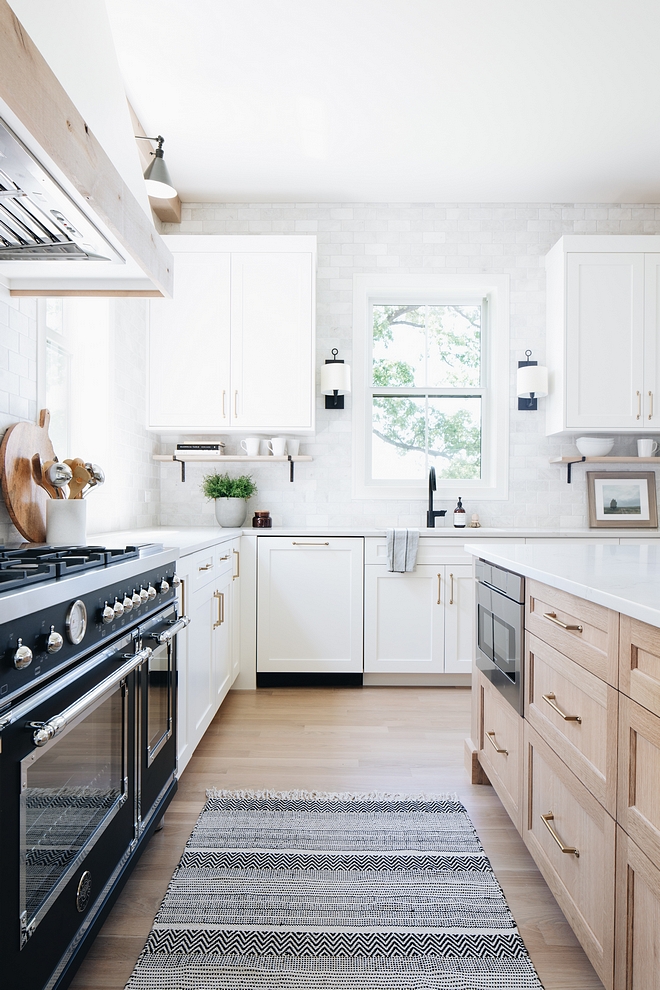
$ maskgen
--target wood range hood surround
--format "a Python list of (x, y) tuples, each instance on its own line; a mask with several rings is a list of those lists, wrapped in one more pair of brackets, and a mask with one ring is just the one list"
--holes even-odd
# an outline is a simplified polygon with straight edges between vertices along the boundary
[(89, 218), (125, 260), (124, 266), (102, 262), (0, 262), (0, 288), (12, 295), (143, 296), (172, 297), (173, 267), (171, 254), (147, 215), (6, 0), (0, 0), (0, 116), (69, 196)]

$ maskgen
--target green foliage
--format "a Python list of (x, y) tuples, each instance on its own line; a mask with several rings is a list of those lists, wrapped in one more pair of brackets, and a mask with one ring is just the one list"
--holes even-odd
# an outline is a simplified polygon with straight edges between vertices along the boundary
[(204, 477), (202, 485), (203, 494), (209, 499), (215, 499), (224, 497), (248, 499), (258, 491), (257, 486), (249, 475), (243, 475), (234, 479), (227, 473), (221, 474), (215, 473)]

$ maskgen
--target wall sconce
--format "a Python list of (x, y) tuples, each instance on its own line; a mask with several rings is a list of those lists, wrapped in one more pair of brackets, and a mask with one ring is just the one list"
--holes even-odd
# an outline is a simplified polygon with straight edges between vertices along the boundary
[(525, 355), (527, 360), (518, 362), (517, 383), (518, 409), (528, 411), (537, 409), (537, 398), (548, 396), (548, 367), (539, 366), (537, 362), (530, 360), (532, 350), (526, 350)]
[(339, 393), (351, 393), (351, 383), (350, 366), (346, 365), (343, 360), (336, 357), (339, 350), (332, 348), (332, 359), (327, 359), (321, 369), (321, 391), (325, 396), (325, 409), (344, 409), (344, 395)]
[(145, 180), (148, 196), (160, 199), (171, 199), (177, 196), (177, 192), (173, 184), (164, 160), (164, 154), (162, 146), (165, 139), (160, 135), (154, 138), (139, 135), (135, 135), (135, 139), (154, 141), (158, 142), (156, 150), (151, 152), (154, 157), (152, 162), (148, 166), (143, 175)]

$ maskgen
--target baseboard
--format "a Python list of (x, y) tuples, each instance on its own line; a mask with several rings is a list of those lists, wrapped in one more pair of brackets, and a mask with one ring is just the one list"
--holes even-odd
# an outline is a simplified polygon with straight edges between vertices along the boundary
[(471, 674), (424, 674), (364, 673), (363, 678), (363, 686), (431, 686), (454, 687), (471, 687)]
[(257, 688), (294, 687), (361, 687), (363, 683), (363, 673), (331, 673), (327, 672), (319, 673), (295, 672), (257, 672), (256, 679)]

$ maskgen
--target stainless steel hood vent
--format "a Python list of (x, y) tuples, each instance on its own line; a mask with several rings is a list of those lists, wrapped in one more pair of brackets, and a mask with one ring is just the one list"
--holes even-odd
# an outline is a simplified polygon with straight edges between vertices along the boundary
[(0, 261), (108, 261), (122, 264), (123, 260), (106, 239), (2, 120), (0, 120)]

